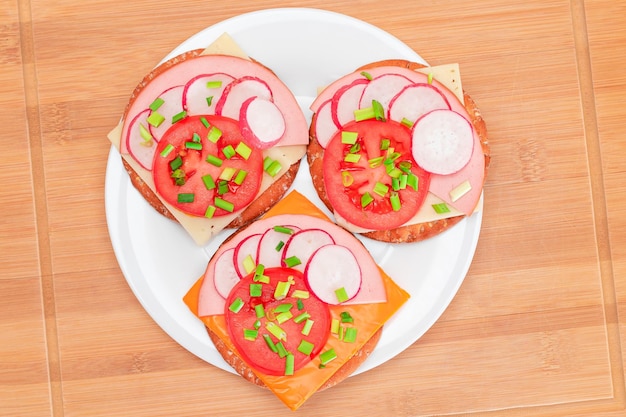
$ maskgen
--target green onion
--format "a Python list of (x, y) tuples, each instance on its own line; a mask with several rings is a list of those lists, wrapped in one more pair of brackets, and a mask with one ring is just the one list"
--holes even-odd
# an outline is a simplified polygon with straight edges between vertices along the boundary
[(337, 358), (336, 352), (332, 348), (324, 352), (320, 353), (319, 357), (321, 365), (326, 365), (333, 360)]
[(406, 174), (402, 174), (399, 179), (399, 189), (404, 189), (406, 188), (408, 179), (408, 175)]
[(293, 229), (288, 227), (278, 225), (273, 227), (273, 230), (280, 233), (287, 234), (293, 234)]
[(384, 158), (383, 156), (379, 156), (379, 157), (372, 158), (368, 160), (368, 163), (369, 167), (373, 169), (378, 167), (381, 166), (384, 160)]
[(211, 175), (209, 174), (207, 174), (201, 177), (206, 189), (209, 190), (213, 189), (217, 186), (216, 185)]
[(331, 324), (330, 331), (332, 334), (338, 334), (339, 332), (340, 322), (338, 319), (334, 318), (331, 320)]
[(265, 316), (264, 304), (257, 304), (254, 308), (256, 317), (259, 318), (261, 318)]
[(229, 181), (232, 179), (235, 174), (236, 170), (235, 168), (231, 167), (225, 167), (220, 174), (219, 177), (220, 180)]
[(235, 149), (232, 145), (229, 144), (222, 149), (222, 152), (227, 159), (231, 159), (236, 154)]
[(151, 144), (153, 139), (152, 136), (147, 128), (141, 123), (139, 125), (139, 129), (140, 135), (144, 142), (147, 143)]
[(284, 375), (286, 376), (290, 376), (294, 374), (295, 370), (295, 358), (293, 354), (289, 353), (286, 356), (285, 366), (285, 370)]
[(206, 87), (210, 89), (222, 87), (222, 81), (220, 80), (213, 80), (207, 82)]
[(243, 307), (245, 303), (240, 297), (237, 297), (231, 304), (228, 309), (234, 313), (236, 313), (240, 312)]
[(446, 203), (442, 202), (443, 203), (433, 204), (432, 206), (434, 210), (437, 214), (442, 214), (450, 212), (450, 210)]
[(298, 324), (310, 318), (312, 316), (307, 312), (303, 312), (294, 318), (294, 323)]
[(395, 192), (396, 191), (400, 190), (400, 179), (398, 178), (392, 178), (392, 188)]
[(172, 119), (172, 124), (174, 124), (182, 120), (187, 116), (187, 112), (185, 111), (181, 111), (173, 116)]
[[(279, 161), (275, 160), (271, 160), (271, 161), (265, 170), (266, 173), (272, 177), (276, 176), (280, 171), (282, 168), (282, 166)], [(265, 159), (264, 161), (264, 167), (265, 165)], [(266, 158), (267, 159), (270, 157)]]
[(388, 150), (387, 156), (384, 162), (386, 165), (394, 163), (401, 155), (399, 152), (394, 152), (396, 151), (389, 152)]
[(387, 150), (390, 146), (390, 140), (388, 139), (383, 138), (380, 142), (380, 150)]
[(307, 299), (311, 296), (310, 295), (309, 291), (303, 290), (296, 290), (292, 293), (292, 297), (294, 298), (303, 299)]
[(250, 254), (245, 257), (243, 261), (242, 261), (244, 269), (247, 274), (251, 273), (256, 267), (255, 262), (252, 256)]
[(372, 106), (374, 114), (374, 117), (378, 120), (383, 121), (385, 120), (384, 109), (381, 103), (376, 100), (372, 100)]
[(154, 127), (158, 127), (165, 121), (165, 117), (159, 113), (157, 112), (153, 112), (148, 116), (147, 120), (148, 124), (149, 124)]
[(261, 324), (262, 324), (260, 320), (256, 320), (253, 325), (253, 326), (255, 330), (259, 330), (261, 326)]
[(412, 162), (407, 160), (403, 160), (398, 163), (398, 168), (400, 169), (407, 174), (409, 174), (411, 171), (412, 166)]
[(223, 160), (216, 156), (211, 154), (209, 154), (206, 159), (207, 162), (217, 167), (221, 167), (223, 163)]
[(359, 73), (367, 79), (371, 81), (372, 79), (372, 78), (371, 74), (365, 71), (361, 71), (363, 72)]
[(354, 321), (354, 320), (350, 313), (346, 311), (340, 313), (341, 322), (344, 323), (353, 323)]
[(275, 343), (272, 341), (271, 337), (267, 334), (263, 334), (263, 337), (268, 347), (275, 353), (279, 352), (278, 351), (278, 350)]
[(207, 137), (207, 138), (210, 142), (215, 143), (219, 140), (222, 135), (222, 131), (218, 128), (214, 126), (212, 126), (209, 131)]
[(361, 205), (363, 209), (375, 200), (369, 192), (365, 192), (361, 197)]
[(335, 290), (335, 294), (339, 303), (341, 303), (347, 301), (349, 298), (346, 290), (344, 287), (338, 288), (340, 289)]
[(286, 298), (287, 295), (291, 286), (291, 282), (287, 281), (279, 281), (276, 286), (274, 293), (274, 297), (276, 300), (280, 300)]
[(418, 191), (419, 185), (419, 177), (411, 173), (409, 173), (407, 179), (407, 186), (411, 187), (414, 191)]
[(192, 193), (179, 193), (177, 196), (177, 202), (180, 203), (191, 203), (194, 201), (195, 195)]
[(267, 322), (265, 326), (268, 331), (279, 340), (286, 340), (287, 335), (285, 331), (279, 326), (276, 324), (272, 322)]
[(151, 110), (154, 112), (160, 108), (164, 102), (164, 101), (162, 98), (158, 97), (149, 105), (150, 110)]
[(395, 178), (400, 178), (401, 174), (402, 176), (402, 171), (391, 164), (389, 164), (385, 166), (389, 169), (387, 169), (387, 173), (390, 177)]
[(278, 252), (284, 247), (285, 243), (285, 242), (281, 240), (282, 241), (279, 241), (275, 248), (276, 251)]
[(428, 84), (432, 84), (433, 78), (433, 73), (431, 72), (429, 72), (427, 76), (427, 80)]
[(403, 117), (400, 123), (410, 129), (411, 128), (413, 127), (414, 123), (414, 122), (408, 119)]
[(345, 328), (345, 332), (342, 340), (347, 343), (353, 343), (356, 341), (357, 335), (357, 328), (351, 327)]
[(207, 119), (206, 119), (203, 115), (200, 119), (202, 123), (205, 127), (206, 128), (208, 129), (210, 126), (210, 125)]
[(177, 157), (170, 161), (169, 165), (172, 170), (175, 170), (181, 167), (183, 163), (182, 159), (180, 155), (178, 155)]
[(207, 208), (206, 212), (205, 210), (205, 217), (207, 218), (211, 218), (213, 217), (216, 210), (216, 207), (212, 205), (209, 205)]
[(234, 210), (234, 204), (226, 200), (216, 197), (214, 201), (215, 206), (228, 212), (233, 212)]
[(243, 329), (244, 337), (245, 340), (253, 341), (256, 340), (256, 339), (258, 335), (258, 330), (254, 329)]
[(165, 148), (160, 152), (160, 156), (162, 157), (166, 157), (174, 150), (174, 146), (171, 144), (167, 144)]
[(287, 321), (293, 318), (293, 313), (292, 313), (289, 311), (281, 313), (279, 313), (276, 317), (276, 321), (279, 323), (277, 324), (282, 324)]
[(296, 303), (298, 310), (303, 310), (304, 308), (304, 304), (302, 300), (303, 299), (297, 299)]
[(375, 118), (376, 116), (375, 112), (373, 107), (369, 107), (365, 108), (359, 109), (354, 110), (354, 116), (356, 121), (361, 121)]
[(347, 171), (343, 171), (341, 172), (342, 178), (342, 183), (344, 187), (348, 187), (353, 184), (354, 180), (353, 176), (348, 172)]
[(282, 342), (277, 342), (276, 345), (278, 352), (277, 352), (279, 357), (282, 358), (286, 357), (288, 353), (288, 352)]
[(349, 150), (349, 153), (353, 154), (357, 153), (361, 151), (361, 145), (358, 143), (356, 143), (352, 145)]
[(228, 181), (224, 180), (219, 180), (217, 186), (218, 188), (217, 193), (220, 195), (222, 195), (226, 194), (229, 190), (228, 183)]
[(393, 211), (399, 211), (401, 208), (401, 204), (399, 196), (400, 195), (396, 192), (392, 192), (390, 196), (390, 201)]
[(356, 163), (360, 160), (361, 156), (361, 154), (360, 154), (349, 153), (345, 155), (344, 160), (346, 162), (352, 163)]
[(262, 294), (262, 288), (263, 288), (262, 284), (252, 283), (249, 286), (249, 293), (251, 297), (260, 297)]
[(240, 185), (242, 184), (245, 179), (247, 175), (247, 171), (243, 170), (239, 170), (236, 175), (233, 181), (235, 184)]
[(301, 264), (301, 260), (296, 256), (295, 255), (284, 259), (284, 261), (283, 261), (288, 268), (292, 268), (293, 267)]
[(314, 344), (303, 339), (302, 339), (299, 344), (297, 348), (297, 350), (305, 355), (310, 355), (312, 352), (314, 348)]
[(201, 142), (201, 138), (199, 134), (195, 132), (194, 132), (192, 136), (192, 141), (194, 142), (199, 143)]
[(471, 184), (468, 179), (462, 183), (457, 186), (449, 192), (450, 197), (452, 202), (455, 202), (466, 194), (472, 189)]
[(185, 142), (185, 148), (189, 149), (198, 150), (202, 150), (202, 144), (197, 142), (191, 141), (187, 141), (189, 142)]
[(255, 270), (255, 278), (261, 276), (263, 276), (265, 270), (265, 266), (263, 264), (259, 264), (254, 268)]
[(270, 279), (269, 276), (265, 275), (255, 275), (254, 280), (254, 281), (262, 283), (268, 284), (270, 283)]
[(185, 172), (181, 169), (177, 169), (173, 171), (172, 172), (170, 176), (173, 178), (176, 185), (181, 186), (185, 184), (186, 182), (186, 176)]
[(248, 145), (243, 142), (239, 142), (235, 148), (236, 153), (238, 154), (246, 160), (248, 160), (252, 152), (252, 150)]
[(382, 197), (384, 197), (386, 195), (389, 190), (389, 186), (380, 182), (376, 182), (376, 183), (374, 187), (373, 192), (377, 194)]
[(293, 304), (291, 303), (283, 303), (274, 308), (274, 312), (278, 313), (282, 313), (290, 311), (293, 307)]
[(358, 132), (346, 131), (342, 131), (341, 134), (341, 143), (345, 144), (349, 144), (351, 145), (355, 144), (358, 138)]
[(305, 323), (302, 330), (301, 329), (301, 334), (305, 335), (305, 336), (309, 335), (312, 328), (314, 324), (314, 321), (310, 319), (306, 319)]
[(207, 96), (206, 99), (207, 106), (210, 107), (212, 104), (213, 96)]

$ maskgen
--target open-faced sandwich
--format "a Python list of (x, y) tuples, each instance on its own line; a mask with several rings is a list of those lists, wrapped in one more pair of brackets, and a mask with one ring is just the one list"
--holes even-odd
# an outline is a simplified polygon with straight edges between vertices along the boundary
[(294, 96), (284, 83), (269, 69), (246, 56), (228, 36), (224, 35), (206, 49), (186, 52), (159, 65), (142, 80), (133, 92), (120, 124), (109, 134), (109, 138), (119, 151), (134, 186), (156, 210), (181, 224), (198, 244), (204, 244), (214, 235), (225, 228), (235, 228), (249, 223), (275, 204), (285, 193), (293, 181), (308, 143), (308, 127), (307, 122)]
[(226, 362), (247, 380), (257, 385), (269, 388), (288, 407), (295, 410), (316, 392), (334, 385), (351, 375), (374, 349), (384, 324), (408, 300), (409, 295), (379, 268), (368, 251), (354, 235), (333, 223), (314, 204), (296, 191), (292, 191), (261, 218), (230, 236), (213, 255), (202, 278), (197, 281), (184, 298), (186, 305), (205, 325), (211, 339)]
[(475, 103), (461, 88), (458, 65), (429, 67), (403, 60), (389, 60), (369, 64), (335, 81), (322, 90), (311, 106), (313, 113), (307, 157), (314, 186), (322, 201), (333, 213), (338, 223), (352, 231), (380, 241), (397, 243), (419, 241), (440, 233), (481, 208), (483, 184), (490, 158), (485, 124)]

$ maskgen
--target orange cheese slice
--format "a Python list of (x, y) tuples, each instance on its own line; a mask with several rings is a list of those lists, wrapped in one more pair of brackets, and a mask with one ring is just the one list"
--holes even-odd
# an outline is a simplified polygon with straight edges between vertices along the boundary
[[(410, 297), (408, 293), (397, 285), (392, 279), (381, 270), (382, 277), (387, 295), (387, 302), (368, 304), (330, 306), (331, 317), (341, 321), (341, 312), (347, 312), (353, 317), (354, 322), (351, 326), (357, 328), (357, 339), (351, 343), (340, 340), (336, 335), (331, 333), (325, 346), (320, 352), (334, 349), (338, 359), (333, 360), (324, 367), (320, 368), (320, 360), (315, 358), (292, 376), (272, 376), (253, 370), (271, 391), (288, 407), (294, 411), (298, 408), (309, 398), (376, 333)], [(263, 216), (268, 217), (281, 214), (306, 214), (330, 221), (327, 216), (305, 197), (296, 191), (293, 191)], [(229, 337), (224, 315), (199, 317), (202, 322), (222, 339), (231, 351), (238, 353)], [(198, 317), (198, 296), (202, 281), (201, 277), (184, 297), (184, 301), (191, 311)]]

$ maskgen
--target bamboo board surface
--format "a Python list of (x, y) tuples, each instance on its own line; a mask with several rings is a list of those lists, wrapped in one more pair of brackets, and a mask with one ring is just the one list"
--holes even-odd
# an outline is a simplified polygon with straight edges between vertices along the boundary
[(317, 395), (296, 413), (300, 415), (382, 415), (397, 416), (450, 415), (567, 415), (622, 416), (626, 411), (624, 362), (626, 341), (626, 197), (624, 185), (626, 145), (626, 75), (621, 69), (626, 48), (626, 2), (610, 0), (508, 0), (370, 1), (200, 1), (0, 0), (0, 123), (3, 154), (0, 187), (3, 215), (0, 221), (0, 416), (53, 416), (294, 415), (270, 394), (200, 360), (172, 340), (147, 314), (129, 288), (114, 255), (106, 224), (103, 189), (109, 145), (105, 135), (117, 123), (132, 88), (167, 52), (198, 31), (227, 18), (255, 10), (278, 7), (314, 7), (347, 14), (377, 26), (402, 40), (432, 65), (460, 62), (464, 87), (475, 98), (487, 122), (493, 159), (486, 185), (482, 230), (474, 261), (459, 292), (438, 322), (418, 341), (389, 362)]

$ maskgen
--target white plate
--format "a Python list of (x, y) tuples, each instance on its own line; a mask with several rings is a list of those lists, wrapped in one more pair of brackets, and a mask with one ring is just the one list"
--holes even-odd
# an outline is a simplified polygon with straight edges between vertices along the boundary
[[(122, 166), (117, 150), (112, 147), (108, 159), (105, 189), (106, 213), (111, 241), (121, 269), (130, 287), (145, 309), (164, 331), (186, 349), (215, 366), (233, 372), (218, 353), (207, 335), (201, 322), (190, 312), (182, 301), (183, 295), (202, 274), (211, 255), (229, 233), (223, 232), (205, 247), (198, 247), (180, 226), (156, 213), (135, 190)], [(371, 25), (344, 15), (313, 9), (288, 8), (267, 10), (245, 14), (219, 23), (194, 35), (169, 54), (164, 60), (188, 50), (205, 47), (224, 32), (229, 33), (246, 53), (273, 69), (295, 94), (310, 121), (311, 112), (308, 108), (318, 88), (366, 63), (387, 58), (402, 58), (424, 63), (421, 57), (395, 37)], [(376, 349), (356, 373), (364, 372), (387, 361), (404, 350), (424, 334), (442, 314), (456, 293), (464, 278), (472, 260), (480, 231), (482, 216), (480, 211), (439, 236), (421, 243), (393, 245), (362, 239), (376, 260), (397, 283), (411, 294), (411, 298), (384, 328), (383, 335)], [(308, 167), (304, 160), (293, 187), (326, 211), (311, 185)]]

